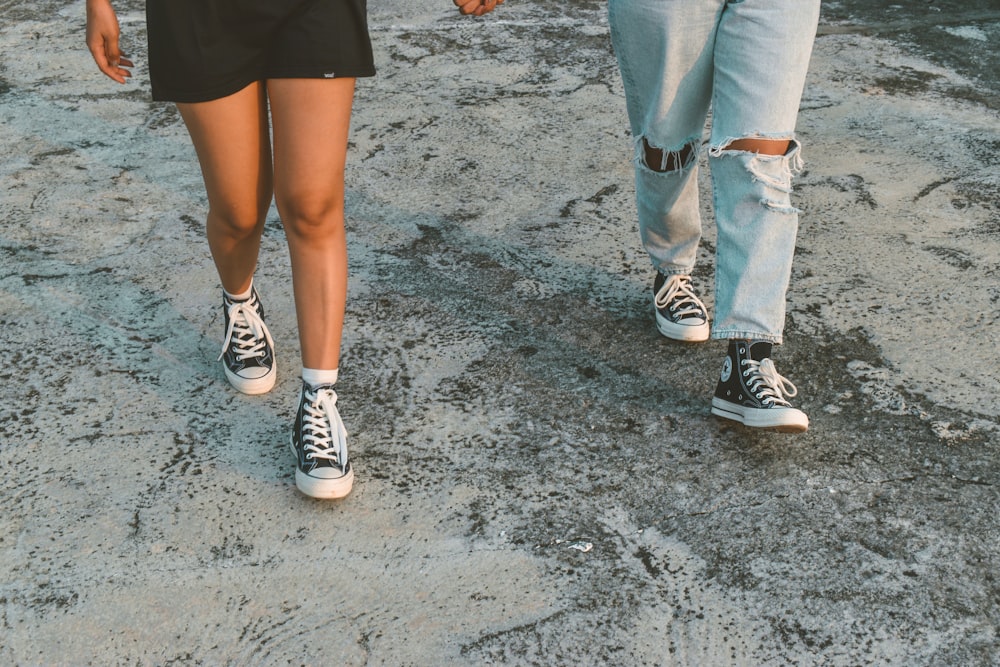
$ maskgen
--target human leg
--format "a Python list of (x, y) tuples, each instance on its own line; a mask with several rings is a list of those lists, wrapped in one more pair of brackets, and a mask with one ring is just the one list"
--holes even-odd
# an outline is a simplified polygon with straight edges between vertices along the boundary
[(262, 231), (272, 196), (272, 178), (266, 95), (262, 84), (255, 83), (232, 95), (207, 102), (177, 104), (187, 127), (199, 159), (209, 203), (206, 231), (211, 252), (224, 289), (233, 294), (242, 293), (249, 289), (257, 262)]
[(275, 196), (288, 241), (303, 365), (309, 368), (332, 370), (338, 368), (347, 286), (347, 252), (344, 225), (344, 172), (354, 79), (278, 79), (267, 82), (271, 102), (274, 139)]
[(624, 86), (628, 116), (635, 143), (636, 197), (641, 238), (655, 268), (666, 275), (690, 274), (694, 266), (701, 228), (697, 183), (698, 150), (711, 97), (712, 73), (712, 46), (723, 1), (692, 3), (681, 0), (609, 0), (609, 15), (612, 39)]
[(712, 76), (712, 42), (723, 2), (692, 3), (676, 1), (610, 0), (609, 15), (612, 37), (625, 89), (628, 114), (635, 145), (635, 181), (637, 210), (641, 240), (657, 272), (653, 287), (654, 312), (658, 331), (668, 338), (685, 341), (703, 341), (709, 337), (708, 313), (693, 289), (690, 276), (694, 268), (701, 229), (698, 187), (698, 152), (710, 99)]
[(712, 336), (719, 339), (755, 339), (781, 344), (785, 315), (785, 297), (789, 282), (798, 224), (798, 211), (790, 202), (792, 171), (796, 166), (800, 150), (796, 141), (788, 153), (779, 155), (734, 150), (731, 143), (724, 149), (711, 149), (709, 159), (712, 171), (717, 232), (715, 321)]
[(336, 405), (338, 396), (334, 390), (339, 368), (339, 355), (347, 293), (347, 253), (344, 223), (344, 173), (354, 78), (332, 79), (273, 79), (268, 82), (274, 138), (275, 200), (284, 225), (291, 261), (295, 301), (304, 370), (302, 391), (292, 435), (292, 448), (297, 457), (296, 484), (303, 493), (316, 498), (341, 498), (351, 491), (354, 475), (346, 447), (347, 434)]
[(801, 167), (800, 147), (794, 129), (819, 14), (819, 0), (747, 0), (729, 3), (723, 12), (716, 40), (712, 127), (709, 153), (718, 237), (716, 273), (716, 315), (712, 334), (714, 338), (746, 338), (782, 343), (785, 302), (798, 224), (798, 211), (790, 202), (792, 174)]
[(809, 418), (786, 400), (798, 393), (794, 385), (779, 374), (770, 358), (772, 345), (782, 343), (787, 292), (798, 225), (798, 211), (790, 202), (792, 174), (801, 167), (800, 147), (794, 129), (818, 18), (819, 0), (774, 2), (747, 0), (728, 4), (720, 23), (715, 52), (716, 67), (713, 100), (713, 125), (709, 152), (718, 235), (716, 273), (716, 318), (711, 336), (731, 340), (711, 407), (714, 414), (752, 426), (787, 431), (806, 431)]
[(272, 339), (264, 321), (264, 310), (252, 282), (259, 252), (261, 234), (272, 194), (271, 159), (266, 100), (263, 86), (257, 82), (230, 96), (206, 102), (177, 104), (187, 127), (200, 162), (209, 203), (206, 231), (211, 253), (224, 289), (223, 304), (226, 331), (220, 356), (227, 379), (242, 393), (257, 394), (269, 391), (275, 384), (276, 370)]

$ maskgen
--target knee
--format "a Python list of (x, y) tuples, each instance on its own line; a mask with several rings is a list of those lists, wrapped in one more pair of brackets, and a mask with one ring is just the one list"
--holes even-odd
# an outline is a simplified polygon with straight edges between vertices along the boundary
[(714, 172), (732, 174), (745, 171), (755, 181), (790, 192), (793, 175), (802, 171), (801, 145), (796, 138), (773, 138), (756, 136), (733, 139), (709, 147), (709, 158)]
[(226, 202), (226, 203), (211, 205), (208, 215), (210, 225), (230, 236), (236, 238), (246, 238), (260, 233), (265, 222), (269, 203), (259, 203), (255, 206), (253, 202)]
[(745, 137), (729, 140), (709, 148), (709, 159), (719, 198), (734, 201), (742, 196), (754, 199), (763, 207), (779, 213), (798, 214), (798, 210), (791, 203), (792, 183), (794, 175), (802, 170), (801, 147), (796, 138), (786, 138)]
[(287, 234), (308, 242), (322, 240), (343, 233), (343, 215), (344, 207), (342, 194), (333, 192), (296, 192), (283, 194), (277, 201), (280, 215)]
[(730, 156), (736, 157), (741, 156), (763, 162), (780, 163), (789, 164), (794, 171), (799, 168), (801, 149), (801, 143), (793, 136), (781, 137), (773, 137), (757, 135), (727, 139), (719, 143), (711, 145), (708, 152), (710, 158), (714, 158)]
[(676, 149), (670, 149), (662, 148), (651, 145), (646, 137), (642, 137), (639, 145), (637, 159), (647, 168), (658, 173), (675, 172), (683, 171), (693, 165), (697, 158), (697, 144), (691, 141)]
[(727, 143), (722, 150), (727, 150), (754, 153), (761, 155), (782, 156), (787, 154), (792, 144), (791, 139), (776, 139), (750, 137), (746, 138), (736, 139)]

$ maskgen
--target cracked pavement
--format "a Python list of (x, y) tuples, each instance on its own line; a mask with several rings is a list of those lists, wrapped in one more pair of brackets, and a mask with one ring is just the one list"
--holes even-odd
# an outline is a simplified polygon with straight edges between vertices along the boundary
[[(206, 207), (193, 150), (173, 107), (150, 103), (143, 67), (143, 3), (120, 1), (122, 27), (138, 65), (134, 82), (123, 89), (101, 79), (83, 47), (83, 2), (0, 0), (0, 148), (3, 188), (0, 249), (0, 663), (13, 665), (202, 664), (473, 665), (1000, 665), (998, 557), (1000, 238), (997, 94), (987, 55), (968, 57), (1000, 32), (998, 12), (936, 1), (908, 18), (890, 5), (827, 2), (799, 122), (807, 169), (796, 183), (795, 203), (804, 210), (789, 300), (787, 338), (775, 361), (797, 385), (812, 428), (800, 436), (752, 432), (708, 414), (723, 344), (683, 345), (657, 337), (650, 304), (651, 270), (637, 239), (625, 104), (608, 36), (604, 2), (508, 3), (482, 21), (459, 17), (447, 2), (391, 0), (370, 9), (379, 76), (358, 83), (347, 175), (351, 280), (339, 394), (359, 481), (345, 502), (313, 502), (296, 493), (286, 439), (296, 398), (298, 346), (283, 232), (276, 213), (267, 222), (258, 280), (282, 365), (274, 392), (251, 398), (230, 390), (215, 359), (222, 322), (216, 279), (200, 225)], [(708, 201), (696, 282), (711, 295), (714, 234)]]

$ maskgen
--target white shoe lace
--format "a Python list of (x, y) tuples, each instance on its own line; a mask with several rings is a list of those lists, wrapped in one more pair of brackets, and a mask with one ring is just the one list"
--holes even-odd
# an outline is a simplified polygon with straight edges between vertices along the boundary
[(273, 348), (273, 340), (255, 305), (251, 305), (251, 300), (231, 303), (228, 308), (229, 325), (224, 338), (222, 350), (217, 360), (222, 359), (231, 343), (235, 343), (236, 358), (241, 361), (250, 358), (263, 356), (266, 350), (265, 343)]
[(705, 309), (703, 304), (693, 291), (689, 275), (670, 275), (655, 295), (654, 303), (657, 309), (662, 309), (670, 306), (669, 310), (675, 319), (679, 320), (689, 316), (694, 316), (706, 320)]
[(748, 387), (760, 401), (771, 406), (791, 407), (785, 397), (795, 397), (798, 389), (786, 378), (779, 374), (770, 358), (766, 358), (759, 362), (751, 359), (745, 359), (741, 362), (750, 369), (743, 371), (744, 376), (748, 378)]
[(315, 390), (307, 387), (305, 394), (303, 420), (301, 428), (301, 443), (306, 459), (322, 459), (334, 461), (342, 470), (346, 470), (348, 460), (347, 443), (347, 433), (336, 406), (337, 394), (331, 387), (321, 387)]

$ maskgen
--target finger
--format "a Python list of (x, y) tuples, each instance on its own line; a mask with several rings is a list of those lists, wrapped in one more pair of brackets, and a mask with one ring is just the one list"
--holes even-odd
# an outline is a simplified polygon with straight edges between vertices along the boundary
[(110, 67), (106, 69), (102, 69), (102, 72), (111, 79), (123, 85), (131, 75), (128, 71), (118, 68), (112, 68)]
[(480, 0), (453, 0), (461, 13), (466, 15), (475, 13), (477, 9), (481, 8)]
[(121, 57), (111, 41), (98, 35), (88, 41), (88, 47), (99, 70), (107, 76), (120, 83), (124, 83), (124, 77), (120, 72), (119, 66)]
[(104, 48), (109, 64), (114, 67), (118, 67), (121, 59), (122, 55), (118, 45), (118, 40), (115, 38), (106, 38), (105, 41)]
[(132, 61), (125, 55), (121, 52), (117, 38), (113, 38), (106, 41), (105, 46), (109, 70), (104, 71), (106, 74), (115, 80), (120, 83), (125, 83), (127, 78), (131, 77), (131, 72), (125, 68), (134, 66)]
[(124, 67), (131, 67), (132, 63), (129, 58), (125, 57), (121, 52), (118, 46), (117, 39), (106, 39), (104, 43), (104, 48), (100, 51), (101, 58), (99, 59), (95, 56), (99, 67), (103, 73), (117, 82), (124, 84), (126, 80), (132, 74)]
[(477, 16), (481, 16), (491, 12), (500, 4), (500, 0), (481, 0), (481, 4), (476, 14)]

